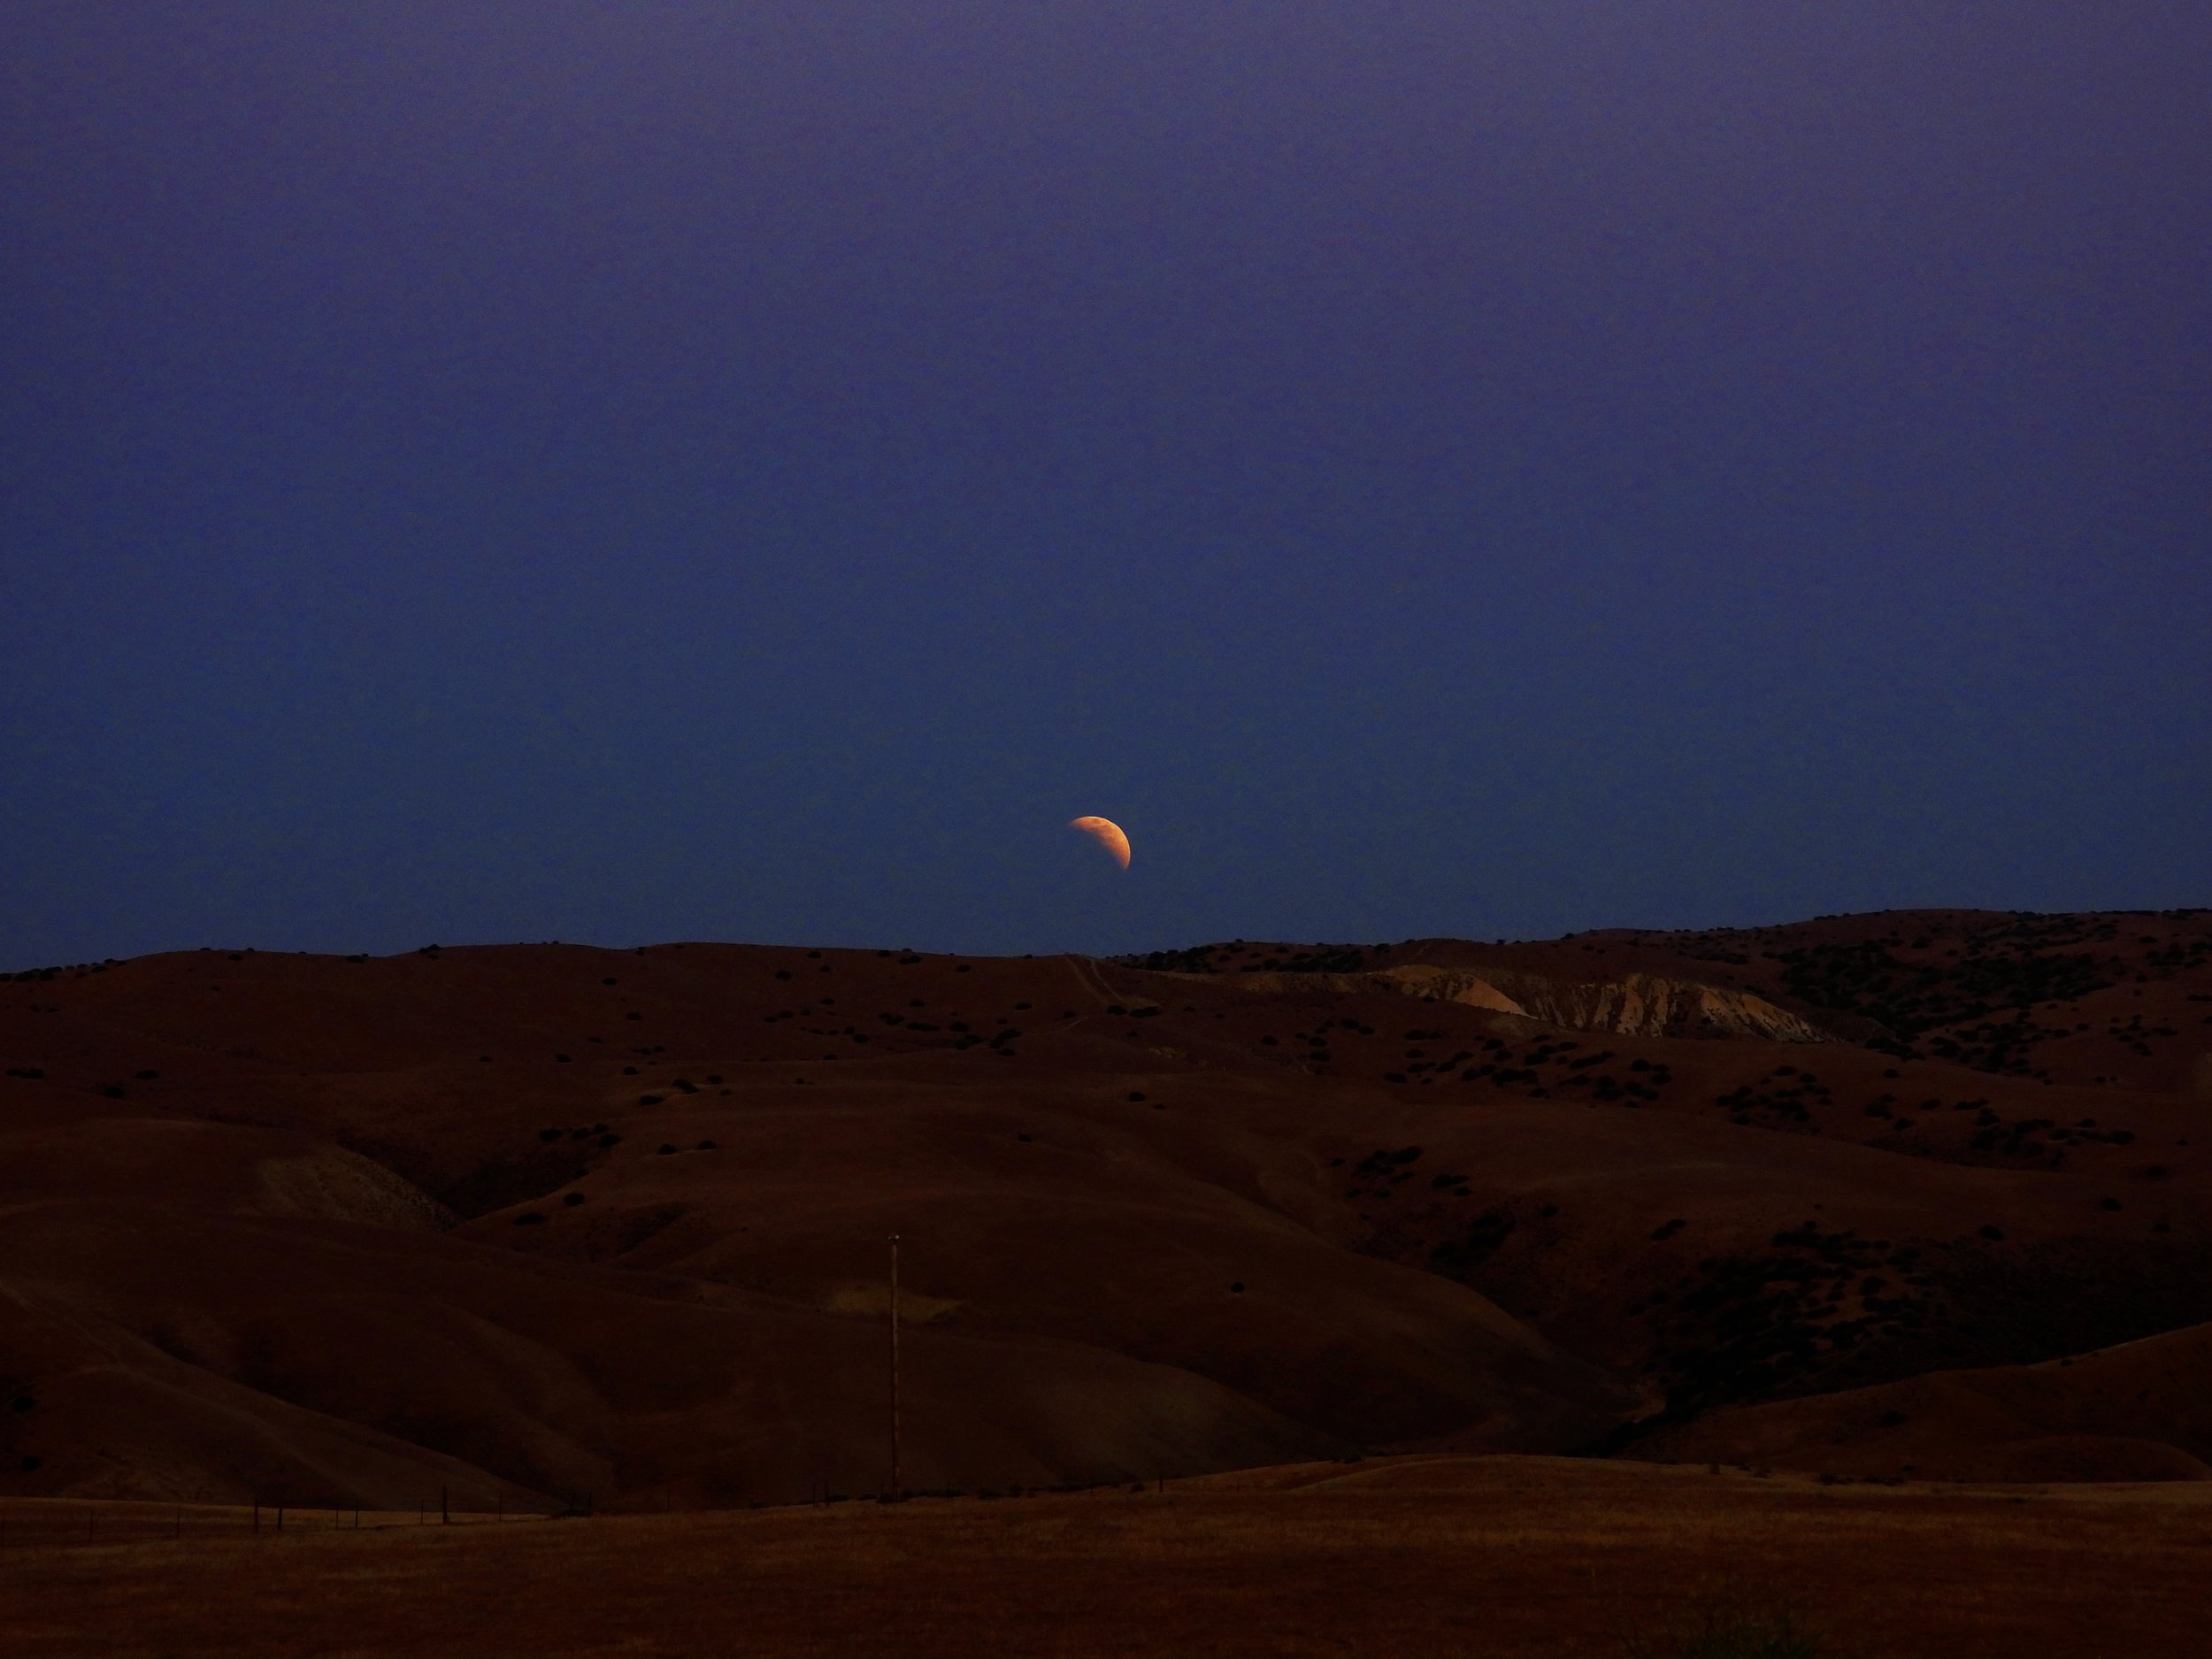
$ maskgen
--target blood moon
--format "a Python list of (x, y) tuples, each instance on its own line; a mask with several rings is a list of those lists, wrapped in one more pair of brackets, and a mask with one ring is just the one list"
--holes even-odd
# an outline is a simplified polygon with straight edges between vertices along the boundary
[(1131, 863), (1131, 847), (1127, 836), (1118, 826), (1103, 817), (1084, 816), (1071, 819), (1069, 827), (1092, 839), (1115, 860), (1118, 866), (1125, 870)]

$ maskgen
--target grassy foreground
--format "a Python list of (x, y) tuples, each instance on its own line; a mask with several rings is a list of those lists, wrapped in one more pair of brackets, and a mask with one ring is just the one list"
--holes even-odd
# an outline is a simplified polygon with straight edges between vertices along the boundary
[(14, 1659), (146, 1655), (1625, 1655), (1624, 1630), (1658, 1626), (1702, 1589), (1720, 1585), (1792, 1603), (1839, 1654), (2055, 1658), (2194, 1653), (2212, 1614), (2212, 1488), (2193, 1484), (2033, 1488), (1824, 1486), (1801, 1477), (1525, 1457), (1433, 1457), (1265, 1470), (1148, 1489), (597, 1518), (419, 1525), (418, 1516), (295, 1514), (252, 1536), (245, 1512), (134, 1505), (6, 1504), (0, 1545), (0, 1650)]

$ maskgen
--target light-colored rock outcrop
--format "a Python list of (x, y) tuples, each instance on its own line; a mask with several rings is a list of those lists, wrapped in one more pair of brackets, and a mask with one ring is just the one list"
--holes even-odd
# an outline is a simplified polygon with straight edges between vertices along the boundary
[(1343, 974), (1259, 972), (1225, 976), (1252, 990), (1288, 991), (1322, 987), (1339, 992), (1385, 992), (1483, 1008), (1573, 1029), (1628, 1035), (1756, 1039), (1773, 1041), (1822, 1043), (1843, 1041), (1839, 1035), (1757, 995), (1697, 982), (1634, 973), (1610, 979), (1568, 980), (1504, 970), (1470, 970), (1411, 964), (1371, 972)]

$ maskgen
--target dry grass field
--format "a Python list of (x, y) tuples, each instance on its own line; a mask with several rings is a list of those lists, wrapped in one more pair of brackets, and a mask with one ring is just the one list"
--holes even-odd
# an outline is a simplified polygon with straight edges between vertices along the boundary
[(612, 1656), (1066, 1655), (1485, 1655), (1625, 1654), (1623, 1636), (1718, 1584), (1799, 1604), (1840, 1655), (2061, 1659), (2202, 1654), (2212, 1603), (2212, 1486), (1900, 1486), (1675, 1466), (1513, 1456), (1434, 1456), (1284, 1466), (1148, 1488), (518, 1522), (476, 1516), (449, 1527), (408, 1514), (293, 1513), (251, 1536), (247, 1511), (46, 1501), (10, 1502), (0, 1557), (0, 1648), (13, 1659), (437, 1655)]

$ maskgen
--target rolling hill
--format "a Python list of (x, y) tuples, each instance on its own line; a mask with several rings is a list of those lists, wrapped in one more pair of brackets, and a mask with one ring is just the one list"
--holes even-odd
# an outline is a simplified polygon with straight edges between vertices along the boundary
[(992, 1489), (1180, 1475), (1380, 1449), (1571, 1452), (1981, 1478), (2200, 1478), (2212, 1455), (2186, 1400), (2212, 1382), (2212, 911), (2049, 916), (1926, 910), (1706, 933), (1604, 932), (1539, 942), (1220, 943), (1113, 960), (723, 945), (433, 947), (384, 959), (212, 949), (13, 973), (0, 992), (0, 1495), (247, 1498), (403, 1507), (442, 1487), (475, 1505), (718, 1505), (879, 1489), (889, 1479), (888, 1236), (901, 1240), (902, 1480), (910, 1486)]

